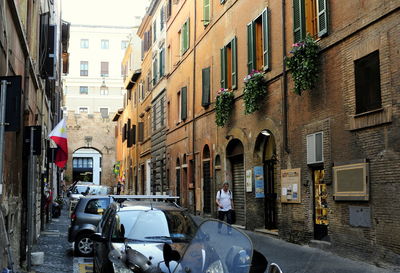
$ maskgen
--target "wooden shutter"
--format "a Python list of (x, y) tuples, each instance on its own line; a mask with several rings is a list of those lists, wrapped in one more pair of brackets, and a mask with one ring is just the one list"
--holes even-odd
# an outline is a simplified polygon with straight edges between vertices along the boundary
[(255, 53), (254, 28), (254, 23), (252, 22), (247, 25), (247, 38), (248, 44), (247, 42), (248, 50), (248, 63), (247, 61), (248, 69), (248, 73), (250, 74), (255, 68)]
[(132, 144), (135, 145), (137, 141), (137, 127), (136, 125), (132, 125), (131, 132)]
[(162, 49), (161, 50), (159, 56), (160, 61), (159, 64), (159, 76), (160, 78), (164, 76), (165, 66), (165, 52), (164, 48)]
[(231, 42), (231, 77), (232, 89), (237, 89), (237, 38), (235, 37)]
[(263, 69), (266, 70), (270, 69), (270, 64), (269, 66), (270, 60), (270, 53), (269, 46), (270, 48), (269, 41), (269, 10), (267, 9), (265, 9), (262, 14), (263, 42)]
[(202, 105), (203, 107), (207, 107), (210, 103), (210, 67), (208, 67), (203, 69), (202, 70)]
[(154, 132), (157, 128), (156, 127), (157, 119), (156, 121), (157, 116), (156, 112), (157, 110), (157, 106), (156, 102), (153, 106), (153, 114), (152, 112), (153, 116), (153, 124), (152, 128), (153, 126), (153, 130)]
[(132, 145), (131, 130), (131, 121), (132, 120), (128, 119), (127, 124), (127, 147), (131, 147)]
[(125, 123), (122, 129), (122, 141), (123, 143), (126, 139), (126, 125)]
[(139, 122), (138, 127), (139, 125), (139, 131), (138, 140), (139, 142), (143, 142), (144, 138), (144, 124), (143, 122)]
[(209, 24), (210, 18), (210, 0), (203, 0), (203, 25), (205, 25), (205, 26)]
[(317, 4), (318, 20), (317, 19), (318, 25), (318, 36), (321, 37), (327, 34), (328, 32), (328, 27), (327, 0), (317, 0)]
[(221, 77), (220, 81), (221, 85), (221, 88), (226, 88), (226, 48), (224, 47), (220, 49), (221, 55)]
[(187, 118), (187, 87), (183, 87), (181, 90), (181, 120), (186, 120)]
[(306, 34), (305, 27), (305, 9), (304, 0), (293, 0), (293, 18), (294, 38), (294, 42), (298, 42), (305, 38), (305, 32)]

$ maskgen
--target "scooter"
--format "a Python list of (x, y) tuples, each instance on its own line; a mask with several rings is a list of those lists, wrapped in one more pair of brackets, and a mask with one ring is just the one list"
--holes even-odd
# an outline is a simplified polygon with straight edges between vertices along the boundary
[(272, 263), (268, 266), (268, 262), (264, 255), (254, 249), (252, 242), (248, 236), (240, 230), (217, 220), (208, 220), (202, 223), (182, 256), (167, 243), (163, 247), (163, 260), (157, 264), (151, 262), (152, 257), (148, 257), (133, 249), (128, 247), (123, 251), (114, 250), (109, 253), (109, 259), (120, 268), (123, 267), (128, 270), (120, 272), (150, 273), (255, 273), (264, 273), (268, 267), (268, 273), (283, 273), (278, 264)]

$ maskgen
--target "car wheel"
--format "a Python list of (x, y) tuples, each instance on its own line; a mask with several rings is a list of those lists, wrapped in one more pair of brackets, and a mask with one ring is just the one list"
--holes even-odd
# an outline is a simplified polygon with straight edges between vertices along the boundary
[(90, 238), (91, 233), (85, 233), (78, 235), (76, 241), (75, 239), (75, 244), (74, 251), (76, 256), (82, 256), (86, 257), (94, 255), (93, 254), (93, 242)]

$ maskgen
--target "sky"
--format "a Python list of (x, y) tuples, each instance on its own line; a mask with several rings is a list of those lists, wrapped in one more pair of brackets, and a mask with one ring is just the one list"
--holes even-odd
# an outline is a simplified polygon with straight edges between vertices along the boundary
[(62, 6), (62, 19), (72, 24), (108, 25), (109, 26), (135, 26), (140, 20), (134, 18), (138, 16), (143, 17), (146, 8), (149, 4), (150, 0), (61, 0)]

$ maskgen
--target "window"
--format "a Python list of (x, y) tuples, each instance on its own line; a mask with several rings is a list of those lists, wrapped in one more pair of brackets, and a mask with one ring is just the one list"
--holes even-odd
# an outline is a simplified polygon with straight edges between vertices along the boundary
[(108, 108), (101, 108), (99, 109), (101, 114), (102, 118), (107, 118), (109, 116), (108, 112)]
[(156, 19), (153, 23), (153, 44), (157, 39), (157, 24)]
[(84, 158), (76, 157), (74, 158), (73, 159), (73, 168), (93, 168), (93, 158), (88, 158), (82, 157)]
[(86, 107), (79, 107), (79, 113), (88, 113), (88, 108)]
[(250, 73), (254, 70), (258, 70), (260, 71), (269, 69), (269, 20), (269, 13), (268, 9), (265, 9), (260, 16), (251, 22), (247, 25), (248, 49), (248, 73)]
[(161, 97), (160, 102), (160, 117), (161, 127), (163, 127), (165, 123), (164, 122), (164, 97)]
[(109, 95), (109, 91), (108, 87), (103, 87), (105, 88), (101, 87), (100, 90), (100, 95), (105, 96)]
[(80, 64), (80, 76), (88, 76), (88, 62), (86, 61), (81, 61)]
[(333, 170), (334, 194), (334, 199), (338, 201), (340, 200), (347, 201), (351, 200), (356, 201), (369, 201), (369, 187), (368, 183), (369, 179), (369, 164), (365, 162), (358, 163), (345, 165), (336, 165), (332, 168)]
[(157, 84), (158, 80), (158, 65), (157, 54), (154, 59), (153, 57), (153, 68), (152, 75), (153, 73), (152, 82), (153, 86), (155, 86)]
[(294, 37), (294, 41), (298, 42), (305, 38), (306, 34), (308, 33), (315, 38), (322, 37), (328, 33), (328, 29), (327, 0), (293, 0), (293, 10), (294, 16), (293, 21)]
[(210, 104), (210, 67), (208, 67), (203, 69), (202, 70), (202, 106), (204, 107), (208, 107)]
[(88, 92), (88, 86), (80, 86), (80, 94), (86, 94), (87, 96)]
[(374, 51), (368, 55), (354, 62), (355, 70), (355, 78), (356, 100), (356, 113), (362, 113), (381, 108), (381, 100), (380, 77), (380, 70), (379, 51)]
[(307, 164), (323, 163), (324, 159), (323, 154), (323, 132), (319, 132), (313, 134), (307, 135), (306, 139), (307, 143)]
[(189, 47), (189, 18), (184, 24), (181, 29), (180, 32), (180, 50), (182, 56), (188, 49)]
[(210, 20), (210, 0), (203, 0), (203, 25), (206, 26), (209, 24)]
[(220, 84), (221, 82), (221, 88), (228, 89), (237, 89), (237, 41), (236, 36), (231, 42), (221, 49), (221, 79)]
[(163, 6), (160, 10), (160, 30), (163, 30), (164, 29), (165, 21), (165, 6)]
[(172, 0), (168, 0), (167, 7), (167, 20), (169, 19), (172, 14)]
[(101, 40), (101, 49), (109, 49), (109, 40)]
[(94, 200), (90, 200), (87, 205), (84, 212), (86, 213), (93, 214), (102, 214), (102, 212), (106, 210), (109, 204), (109, 199), (92, 199)]
[(159, 54), (159, 76), (160, 78), (164, 76), (165, 74), (165, 50), (166, 49), (162, 48)]
[(80, 42), (80, 48), (86, 48), (84, 49), (89, 48), (89, 40), (87, 39), (81, 39)]
[(101, 62), (101, 71), (100, 76), (103, 77), (108, 77), (109, 75), (109, 63), (107, 62)]
[(126, 49), (128, 47), (129, 41), (125, 40), (124, 40), (122, 41), (121, 42), (121, 49)]

